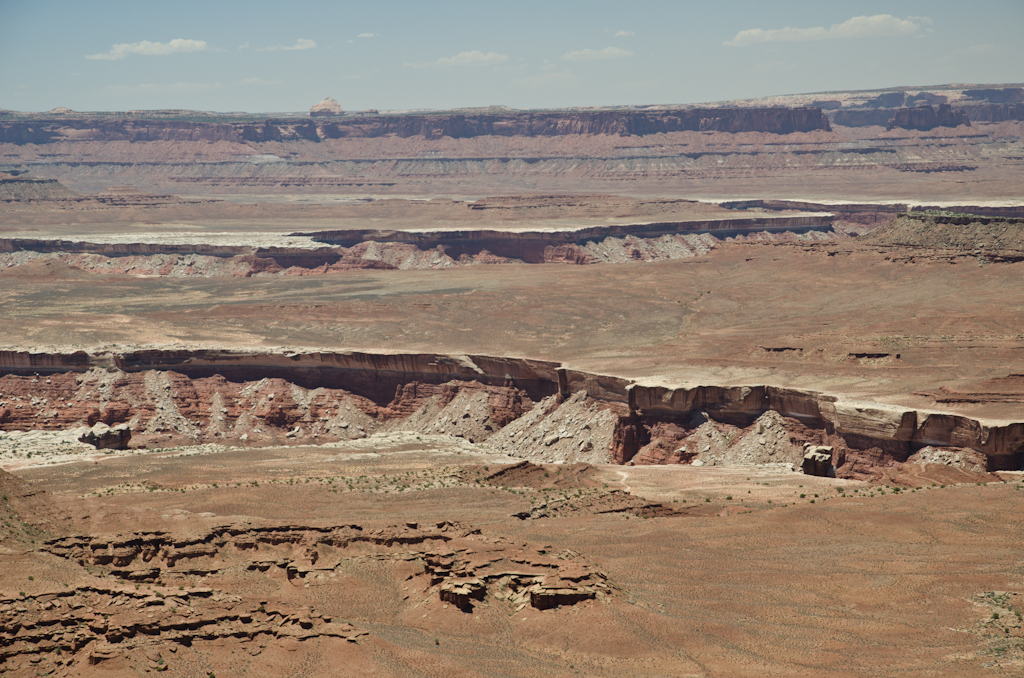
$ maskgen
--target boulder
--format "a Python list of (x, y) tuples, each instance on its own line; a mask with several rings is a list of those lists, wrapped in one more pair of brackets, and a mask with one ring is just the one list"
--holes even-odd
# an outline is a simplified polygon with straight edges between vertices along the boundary
[(482, 601), (486, 595), (487, 589), (483, 582), (477, 578), (469, 578), (467, 579), (456, 579), (447, 581), (441, 584), (439, 595), (441, 600), (455, 605), (464, 612), (472, 611), (472, 601)]
[(113, 449), (122, 450), (127, 449), (132, 436), (130, 428), (126, 423), (111, 427), (99, 422), (79, 437), (79, 441), (92, 445), (98, 449)]
[(833, 446), (816, 446), (805, 443), (804, 450), (804, 455), (802, 465), (802, 471), (804, 474), (822, 477), (835, 477), (835, 470), (832, 464)]

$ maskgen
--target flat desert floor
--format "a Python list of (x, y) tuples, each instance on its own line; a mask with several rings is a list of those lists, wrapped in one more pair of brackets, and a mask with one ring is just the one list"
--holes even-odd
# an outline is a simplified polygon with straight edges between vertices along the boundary
[[(56, 510), (70, 516), (72, 534), (167, 533), (181, 541), (233, 523), (238, 531), (263, 526), (361, 525), (364, 531), (449, 522), (479, 530), (454, 551), (465, 560), (497, 544), (581, 559), (607, 576), (611, 593), (598, 599), (544, 610), (492, 598), (467, 612), (426, 593), (417, 561), (394, 558), (395, 546), (351, 555), (321, 545), (317, 565), (329, 579), (250, 568), (248, 563), (300, 559), (305, 543), (261, 544), (243, 560), (229, 547), (192, 560), (193, 565), (163, 586), (141, 584), (158, 615), (188, 590), (200, 585), (254, 608), (288, 607), (354, 625), (366, 634), (354, 642), (327, 637), (301, 641), (246, 639), (243, 622), (235, 621), (237, 636), (193, 640), (183, 647), (154, 638), (148, 649), (101, 664), (108, 676), (166, 667), (168, 675), (395, 675), (788, 676), (1019, 675), (1024, 657), (1020, 611), (1023, 478), (1013, 473), (983, 485), (930, 486), (902, 491), (766, 468), (614, 467), (575, 469), (551, 464), (527, 479), (478, 482), (516, 460), (480, 453), (463, 442), (390, 437), (348, 446), (284, 448), (183, 449), (97, 456), (65, 465), (22, 469), (17, 475), (32, 487), (49, 487)], [(20, 589), (28, 597), (77, 590), (139, 587), (119, 578), (116, 561), (84, 567), (50, 552), (23, 547), (3, 551), (4, 590)], [(675, 511), (667, 517), (644, 517), (641, 511), (594, 512), (592, 497), (623, 491)], [(18, 676), (52, 668), (72, 676), (99, 667), (62, 665), (55, 654), (38, 663), (8, 662)], [(561, 514), (522, 520), (512, 516), (553, 500), (565, 498)], [(88, 609), (113, 621), (127, 611), (95, 600)], [(445, 546), (406, 546), (420, 558), (445, 552)], [(529, 568), (512, 555), (511, 570)]]

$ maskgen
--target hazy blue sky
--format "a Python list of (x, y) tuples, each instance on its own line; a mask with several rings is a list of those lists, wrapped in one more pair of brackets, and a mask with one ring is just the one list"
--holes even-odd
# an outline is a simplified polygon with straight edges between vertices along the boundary
[(1024, 82), (1024, 0), (744, 1), (533, 1), (521, 2), (401, 1), (319, 2), (119, 1), (0, 0), (0, 108), (37, 112), (62, 105), (78, 110), (123, 110), (135, 108), (186, 108), (223, 111), (301, 111), (331, 95), (346, 109), (444, 108), (501, 104), (519, 108), (625, 104), (691, 103), (776, 94), (960, 82)]

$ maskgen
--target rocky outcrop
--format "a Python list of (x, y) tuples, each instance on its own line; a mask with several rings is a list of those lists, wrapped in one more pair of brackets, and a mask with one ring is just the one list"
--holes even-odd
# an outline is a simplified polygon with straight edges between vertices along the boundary
[(937, 110), (931, 106), (919, 106), (912, 108), (903, 108), (897, 109), (887, 123), (887, 131), (897, 128), (926, 131), (939, 127), (945, 127), (970, 126), (970, 122), (965, 111), (961, 109), (954, 111), (949, 104), (940, 104)]
[(815, 446), (808, 444), (804, 448), (804, 455), (801, 467), (802, 472), (806, 475), (810, 475), (822, 477), (836, 477), (835, 469), (832, 465), (833, 450), (833, 446)]
[(98, 424), (79, 437), (79, 441), (93, 446), (98, 449), (124, 450), (128, 449), (131, 438), (131, 428), (126, 424), (120, 424), (111, 428), (103, 424)]
[(271, 641), (281, 639), (300, 640), (333, 637), (355, 642), (368, 633), (345, 622), (336, 621), (309, 608), (269, 601), (248, 600), (204, 587), (150, 587), (143, 592), (127, 583), (110, 585), (100, 580), (91, 585), (25, 596), (0, 598), (0, 667), (7, 669), (21, 660), (33, 665), (45, 660), (44, 666), (94, 665), (137, 657), (144, 668), (147, 658), (150, 665), (145, 671), (164, 671), (171, 667), (176, 646), (188, 646), (198, 640), (241, 639), (255, 643), (250, 654), (258, 654)]
[(203, 535), (186, 537), (163, 532), (136, 533), (101, 537), (82, 536), (64, 537), (48, 541), (44, 550), (84, 567), (100, 566), (122, 580), (169, 585), (197, 576), (207, 576), (244, 562), (250, 572), (282, 571), (293, 585), (300, 586), (329, 578), (330, 573), (342, 572), (370, 552), (374, 559), (395, 562), (423, 562), (423, 566), (407, 579), (444, 602), (453, 602), (467, 612), (472, 610), (472, 601), (483, 601), (486, 597), (511, 598), (512, 605), (535, 594), (540, 604), (529, 602), (541, 610), (559, 588), (564, 595), (577, 595), (576, 603), (615, 591), (605, 575), (574, 553), (552, 553), (521, 543), (482, 536), (478, 528), (445, 521), (430, 526), (411, 523), (369, 529), (359, 525), (222, 525)]
[[(0, 672), (62, 675), (97, 669), (134, 675), (145, 672), (189, 671), (193, 668), (179, 651), (204, 641), (226, 644), (253, 657), (282, 646), (294, 651), (296, 642), (313, 641), (321, 651), (331, 639), (359, 643), (370, 632), (308, 605), (309, 600), (351, 597), (353, 585), (399, 590), (396, 606), (405, 611), (472, 614), (478, 606), (498, 607), (506, 617), (516, 617), (528, 607), (542, 610), (615, 601), (620, 587), (578, 553), (485, 535), (472, 526), (444, 521), (431, 524), (295, 524), (235, 523), (178, 532), (147, 531), (102, 535), (73, 535), (47, 539), (42, 547), (48, 561), (60, 562), (63, 584), (34, 582), (27, 593), (0, 595)], [(203, 577), (213, 577), (218, 586), (235, 587), (235, 591), (203, 585)], [(348, 607), (332, 600), (332, 609)], [(207, 663), (201, 674), (212, 674)]]

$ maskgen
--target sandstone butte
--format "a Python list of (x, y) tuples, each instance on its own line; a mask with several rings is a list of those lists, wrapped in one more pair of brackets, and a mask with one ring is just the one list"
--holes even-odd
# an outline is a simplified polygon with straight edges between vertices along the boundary
[(331, 97), (327, 97), (310, 108), (310, 116), (323, 116), (342, 115), (344, 112), (338, 102)]

